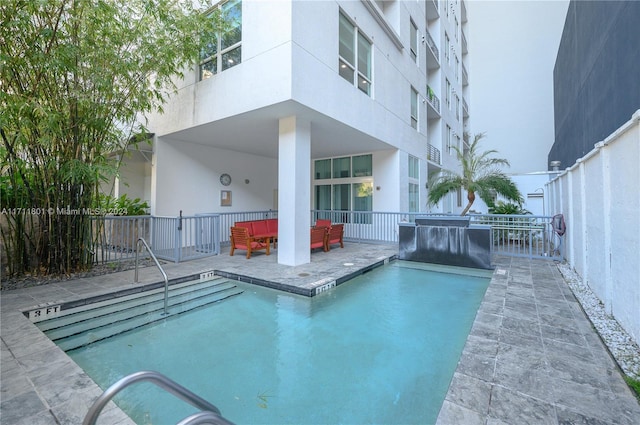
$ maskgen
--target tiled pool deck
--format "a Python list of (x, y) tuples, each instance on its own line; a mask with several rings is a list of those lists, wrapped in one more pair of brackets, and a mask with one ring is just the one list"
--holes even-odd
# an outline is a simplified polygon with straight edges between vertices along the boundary
[[(618, 369), (553, 262), (496, 256), (493, 277), (477, 315), (438, 419), (440, 425), (457, 424), (640, 424), (640, 405), (624, 382)], [(93, 381), (19, 311), (43, 303), (76, 300), (134, 287), (132, 270), (93, 278), (84, 278), (37, 287), (6, 291), (0, 294), (1, 307), (0, 424), (80, 424), (89, 407), (101, 391)], [(276, 256), (259, 253), (247, 261), (242, 253), (233, 257), (225, 255), (177, 264), (167, 263), (163, 265), (170, 279), (214, 269), (224, 271), (229, 275), (244, 275), (297, 288), (296, 292), (311, 291), (334, 281), (339, 282), (355, 272), (395, 256), (397, 246), (348, 244), (342, 249), (313, 253), (311, 264), (295, 267), (277, 265)], [(99, 424), (133, 424), (131, 420), (111, 403), (100, 417)], [(140, 270), (140, 284), (158, 282), (160, 275), (155, 267)]]

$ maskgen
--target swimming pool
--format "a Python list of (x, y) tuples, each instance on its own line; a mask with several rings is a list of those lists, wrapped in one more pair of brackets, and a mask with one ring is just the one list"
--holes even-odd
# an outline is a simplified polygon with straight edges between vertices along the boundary
[[(101, 387), (106, 388), (124, 376), (140, 370), (157, 370), (218, 406), (225, 417), (238, 424), (290, 424), (390, 423), (417, 424), (434, 423), (478, 308), (490, 280), (486, 273), (479, 276), (434, 272), (426, 265), (398, 261), (371, 271), (314, 298), (308, 298), (252, 285), (241, 285), (245, 292), (240, 296), (67, 352)], [(139, 424), (174, 424), (195, 412), (190, 406), (148, 384), (139, 384), (124, 390), (116, 400), (121, 408)]]

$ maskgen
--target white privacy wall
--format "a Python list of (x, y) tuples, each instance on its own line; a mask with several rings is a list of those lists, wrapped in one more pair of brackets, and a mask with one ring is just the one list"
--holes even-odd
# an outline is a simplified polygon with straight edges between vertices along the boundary
[(640, 169), (640, 109), (631, 119), (605, 140), (596, 144), (594, 149), (574, 165), (547, 184), (551, 214), (563, 213), (567, 224), (565, 240), (565, 255), (568, 262), (603, 303), (608, 313), (612, 314), (636, 342), (640, 343)]

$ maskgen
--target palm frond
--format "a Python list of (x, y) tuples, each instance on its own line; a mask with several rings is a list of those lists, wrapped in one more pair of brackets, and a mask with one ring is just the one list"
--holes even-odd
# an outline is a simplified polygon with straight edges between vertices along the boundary
[(455, 191), (464, 186), (463, 179), (459, 176), (449, 172), (444, 171), (433, 175), (429, 178), (427, 185), (428, 191), (428, 205), (434, 205), (450, 192)]

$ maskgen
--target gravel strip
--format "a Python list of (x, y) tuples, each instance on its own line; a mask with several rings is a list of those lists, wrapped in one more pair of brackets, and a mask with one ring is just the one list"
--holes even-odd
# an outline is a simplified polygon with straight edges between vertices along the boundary
[(628, 376), (640, 381), (640, 347), (628, 334), (617, 321), (614, 317), (606, 312), (603, 304), (599, 299), (567, 263), (558, 264), (558, 268), (570, 288), (582, 306), (582, 307), (612, 355), (624, 373)]

